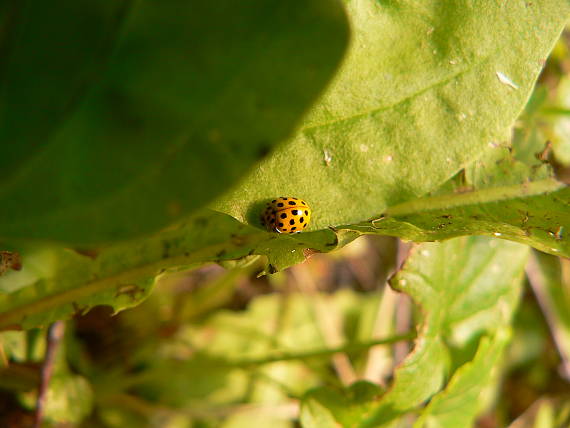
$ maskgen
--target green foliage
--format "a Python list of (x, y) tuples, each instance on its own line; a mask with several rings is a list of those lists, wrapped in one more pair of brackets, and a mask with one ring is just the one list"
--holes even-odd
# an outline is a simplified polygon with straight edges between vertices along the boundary
[[(255, 203), (281, 195), (301, 196), (313, 207), (314, 216), (312, 230), (361, 222), (370, 218), (376, 218), (388, 207), (418, 198), (436, 189), (487, 150), (490, 141), (505, 141), (507, 131), (520, 113), (529, 97), (542, 66), (540, 60), (547, 57), (567, 18), (570, 8), (567, 1), (545, 1), (531, 5), (524, 2), (467, 1), (441, 2), (435, 0), (413, 4), (399, 1), (383, 2), (360, 0), (346, 3), (354, 36), (343, 67), (322, 100), (311, 111), (296, 135), (260, 164), (240, 186), (213, 206), (243, 221), (255, 222), (247, 213)], [(516, 82), (516, 88), (500, 81), (498, 72)]]
[[(416, 409), (433, 395), (429, 406), (422, 412), (416, 426), (469, 426), (481, 407), (476, 399), (490, 380), (491, 372), (496, 366), (509, 335), (509, 324), (518, 299), (528, 249), (517, 244), (474, 237), (453, 240), (440, 244), (423, 244), (415, 247), (403, 268), (392, 281), (392, 286), (410, 295), (421, 308), (421, 318), (414, 350), (396, 370), (391, 388), (382, 396), (345, 421), (338, 417), (331, 419), (345, 427), (377, 427), (384, 426)], [(324, 411), (349, 404), (340, 400), (332, 407), (325, 394), (309, 395), (305, 410), (312, 415), (308, 420), (320, 420), (326, 416), (314, 416), (317, 408), (313, 401), (318, 401)], [(311, 422), (306, 427), (322, 426)]]
[[(2, 214), (6, 219), (2, 228), (6, 248), (16, 250), (32, 264), (38, 253), (50, 253), (52, 267), (39, 273), (24, 265), (24, 272), (9, 272), (2, 288), (15, 294), (4, 296), (2, 324), (39, 325), (96, 304), (110, 304), (117, 310), (139, 302), (162, 269), (209, 261), (232, 259), (254, 254), (268, 256), (267, 272), (273, 272), (304, 260), (304, 249), (327, 251), (342, 246), (362, 233), (382, 233), (415, 240), (443, 239), (464, 234), (493, 234), (529, 244), (546, 251), (570, 254), (563, 232), (568, 229), (567, 190), (544, 169), (531, 184), (523, 173), (536, 166), (513, 169), (507, 155), (502, 164), (489, 154), (488, 142), (504, 132), (525, 103), (539, 69), (536, 58), (545, 57), (561, 27), (551, 23), (562, 20), (557, 1), (527, 8), (509, 3), (507, 12), (518, 17), (515, 31), (503, 32), (505, 10), (497, 5), (480, 8), (460, 8), (446, 20), (435, 6), (431, 25), (415, 11), (401, 5), (383, 10), (363, 1), (348, 5), (355, 34), (346, 62), (326, 96), (312, 110), (298, 134), (257, 167), (250, 178), (214, 205), (259, 227), (260, 202), (281, 193), (302, 196), (313, 205), (316, 232), (293, 237), (268, 235), (211, 211), (185, 221), (185, 226), (160, 232), (150, 238), (96, 248), (94, 261), (59, 247), (8, 240), (7, 236), (57, 238), (79, 242), (114, 239), (153, 229), (167, 218), (166, 211), (183, 213), (207, 200), (199, 195), (205, 189), (215, 195), (215, 183), (229, 182), (202, 159), (213, 159), (227, 173), (226, 158), (234, 165), (248, 165), (226, 152), (227, 157), (193, 151), (203, 146), (214, 151), (215, 144), (183, 143), (176, 135), (169, 139), (178, 148), (174, 153), (153, 131), (145, 132), (148, 144), (166, 155), (166, 159), (153, 150), (136, 150), (144, 155), (140, 162), (150, 162), (177, 184), (162, 180), (160, 174), (146, 174), (125, 144), (133, 174), (124, 174), (129, 168), (101, 164), (97, 170), (107, 178), (86, 174), (81, 159), (88, 163), (101, 160), (94, 145), (72, 162), (57, 149), (60, 132), (31, 161), (59, 171), (55, 176), (20, 159), (28, 174), (8, 173)], [(141, 67), (138, 61), (150, 61), (132, 46), (140, 45), (155, 21), (145, 2), (129, 12), (133, 14), (109, 64), (104, 82), (128, 72), (120, 63), (140, 70), (119, 86), (125, 94), (140, 94), (150, 78), (162, 78), (164, 92), (145, 92), (150, 104), (182, 109), (182, 95), (200, 80), (196, 75), (186, 81), (190, 87), (176, 86), (180, 79), (165, 78), (179, 69), (154, 61), (152, 67)], [(232, 76), (230, 95), (246, 100), (238, 90), (246, 83), (232, 80), (235, 73), (221, 61), (230, 61), (235, 54), (200, 44), (221, 76), (210, 75), (212, 90), (226, 90), (222, 81)], [(197, 37), (191, 30), (167, 50), (162, 39), (147, 42), (157, 55), (171, 55), (173, 64), (192, 66), (180, 57), (184, 45)], [(394, 40), (393, 26), (383, 24), (407, 21), (415, 31), (407, 29), (396, 54), (380, 55), (386, 40)], [(457, 194), (458, 185), (441, 184), (470, 160), (465, 175), (470, 192)], [(41, 204), (22, 215), (22, 206), (11, 198), (16, 195), (53, 194), (47, 188), (61, 190), (61, 197), (25, 198), (26, 203)], [(300, 35), (289, 22), (285, 35), (273, 28), (282, 49), (291, 49)], [(269, 36), (252, 31), (244, 40), (231, 42), (236, 54)], [(248, 143), (256, 144), (249, 133), (253, 127), (231, 115), (226, 117), (235, 137), (246, 128)], [(66, 123), (76, 123), (76, 115), (89, 114), (90, 99), (103, 93), (93, 89)], [(107, 156), (107, 145), (116, 139), (95, 132), (109, 162), (122, 162), (123, 155)], [(100, 199), (110, 176), (119, 174), (133, 185), (120, 185), (113, 179), (113, 191)], [(193, 191), (177, 196), (188, 173), (200, 175), (190, 179)], [(207, 180), (201, 169), (191, 165), (188, 156), (217, 176), (215, 180)], [(83, 178), (96, 187), (99, 195), (89, 203), (90, 193), (81, 183)], [(95, 125), (103, 130), (116, 129), (85, 118), (82, 131)], [(415, 45), (421, 46), (423, 62), (406, 53)], [(497, 77), (498, 70), (518, 83), (515, 89)], [(267, 58), (254, 56), (251, 67), (267, 67)], [(341, 22), (328, 12), (331, 18), (321, 23), (331, 30)], [(323, 73), (336, 62), (330, 48), (318, 52), (331, 58)], [(182, 242), (192, 242), (193, 256), (185, 257)], [(301, 105), (288, 93), (284, 103), (298, 109)], [(299, 75), (289, 70), (289, 79), (302, 78), (306, 66), (299, 65)], [(439, 196), (413, 199), (439, 187)], [(44, 173), (74, 190), (69, 191), (43, 177)], [(117, 289), (136, 287), (129, 300)], [(245, 144), (239, 144), (239, 153), (253, 161)], [(242, 10), (240, 20), (253, 19), (258, 15)], [(272, 8), (270, 18), (282, 23), (284, 18)], [(17, 185), (30, 182), (41, 179), (27, 191)], [(63, 177), (70, 168), (84, 178)], [(322, 160), (323, 150), (333, 155), (329, 165)], [(43, 156), (54, 156), (67, 167), (45, 160)], [(203, 20), (194, 23), (203, 32), (209, 31)], [(219, 38), (231, 38), (235, 23)], [(392, 76), (391, 91), (386, 93), (386, 76)], [(179, 164), (185, 173), (158, 159)], [(182, 128), (162, 122), (169, 132)], [(214, 252), (205, 247), (214, 240), (218, 247)], [(301, 54), (295, 61), (317, 61)], [(473, 111), (473, 117), (462, 119), (462, 111)], [(390, 207), (381, 218), (382, 209), (403, 200), (407, 202)], [(189, 97), (187, 102), (196, 108), (199, 100)], [(105, 115), (105, 120), (119, 120), (120, 115)], [(69, 150), (79, 150), (78, 145), (69, 140)], [(359, 104), (348, 102), (355, 95), (362, 99)], [(276, 130), (272, 121), (266, 119), (267, 129)], [(365, 79), (378, 69), (377, 80)], [(540, 32), (541, 37), (515, 36)], [(296, 13), (292, 5), (281, 13)], [(238, 74), (246, 80), (253, 71)], [(182, 120), (170, 110), (171, 120)], [(340, 109), (341, 100), (347, 100), (346, 109)], [(140, 174), (152, 180), (153, 184), (139, 178)], [(75, 206), (64, 209), (66, 199)], [(379, 220), (362, 224), (370, 216)], [(153, 112), (148, 127), (157, 120)], [(142, 207), (143, 199), (154, 209)], [(214, 17), (222, 10), (207, 11)], [(324, 120), (331, 125), (315, 127)], [(173, 14), (166, 6), (161, 13)], [(309, 17), (299, 15), (300, 24)], [(127, 210), (114, 203), (130, 205)], [(362, 222), (342, 225), (347, 220)], [(322, 229), (329, 224), (337, 230)]]
[[(555, 43), (570, 15), (568, 0), (415, 2), (359, 0), (310, 0), (277, 4), (265, 1), (200, 3), (193, 0), (93, 2), (84, 6), (68, 0), (49, 6), (36, 0), (9, 1), (0, 6), (0, 339), (0, 412), (18, 405), (24, 413), (34, 408), (44, 346), (43, 328), (56, 320), (75, 318), (65, 344), (60, 349), (47, 397), (46, 422), (108, 427), (150, 426), (189, 427), (294, 426), (297, 420), (305, 427), (469, 427), (493, 403), (499, 403), (495, 423), (503, 426), (525, 411), (511, 427), (554, 426), (568, 420), (567, 396), (531, 396), (515, 412), (496, 397), (502, 375), (506, 389), (542, 391), (554, 379), (555, 363), (539, 361), (547, 355), (560, 357), (561, 375), (570, 379), (569, 265), (557, 256), (570, 257), (570, 118), (569, 42)], [(376, 261), (370, 294), (345, 289), (342, 281), (316, 280), (305, 270), (270, 275), (299, 264), (312, 255), (341, 249), (362, 235), (387, 235), (418, 243), (400, 267)], [(259, 221), (265, 203), (277, 196), (299, 196), (310, 203), (314, 216), (307, 232), (291, 236), (266, 232)], [(390, 287), (414, 301), (413, 328), (406, 332), (395, 320), (396, 296), (375, 290), (394, 269)], [(215, 278), (201, 278), (188, 287), (189, 271), (213, 261), (229, 269)], [(386, 345), (415, 337), (411, 353), (398, 357)], [(370, 376), (375, 348), (392, 372)], [(525, 267), (534, 297), (534, 307), (525, 296), (517, 316)], [(347, 264), (356, 277), (363, 278), (362, 257)], [(393, 246), (384, 247), (386, 260), (397, 259)], [(528, 245), (551, 255), (535, 253), (527, 264)], [(537, 81), (551, 51), (552, 59)], [(544, 337), (551, 332), (555, 348)]]
[(203, 206), (231, 186), (271, 150), (274, 145), (289, 136), (308, 107), (321, 92), (340, 60), (348, 38), (346, 20), (339, 3), (329, 0), (295, 1), (277, 6), (272, 2), (259, 0), (244, 6), (229, 0), (212, 5), (184, 0), (96, 3), (81, 7), (74, 1), (66, 1), (53, 8), (40, 1), (13, 1), (1, 7), (7, 33), (2, 39), (3, 52), (7, 52), (0, 81), (2, 89), (0, 136), (2, 144), (0, 198), (0, 237), (46, 239), (76, 244), (111, 242), (155, 231)]

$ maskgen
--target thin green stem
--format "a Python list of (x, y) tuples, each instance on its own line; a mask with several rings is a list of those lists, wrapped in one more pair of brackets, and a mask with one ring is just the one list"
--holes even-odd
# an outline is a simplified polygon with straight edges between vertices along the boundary
[(321, 357), (327, 357), (339, 353), (347, 353), (365, 350), (378, 345), (387, 345), (402, 341), (415, 339), (416, 332), (409, 332), (404, 334), (391, 336), (391, 337), (363, 342), (350, 343), (336, 347), (309, 351), (292, 353), (282, 352), (268, 357), (257, 359), (250, 359), (238, 360), (230, 362), (230, 366), (238, 366), (242, 367), (262, 365), (277, 362), (296, 360), (300, 360)]

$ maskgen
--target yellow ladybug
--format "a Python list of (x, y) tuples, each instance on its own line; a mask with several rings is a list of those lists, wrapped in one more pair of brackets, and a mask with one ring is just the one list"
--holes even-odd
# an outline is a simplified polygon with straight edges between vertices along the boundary
[(311, 209), (305, 201), (294, 197), (280, 197), (269, 202), (262, 218), (264, 224), (269, 231), (288, 234), (298, 233), (305, 229), (310, 221), (311, 215)]

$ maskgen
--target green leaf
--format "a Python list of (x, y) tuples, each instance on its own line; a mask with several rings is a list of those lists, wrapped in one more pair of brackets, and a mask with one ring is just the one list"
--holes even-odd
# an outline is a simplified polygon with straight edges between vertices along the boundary
[(301, 197), (313, 207), (312, 230), (355, 223), (377, 216), (387, 208), (416, 198), (436, 189), (465, 165), (482, 155), (490, 142), (502, 138), (518, 116), (529, 97), (542, 65), (562, 29), (570, 11), (567, 0), (549, 0), (538, 3), (482, 1), (422, 2), (355, 0), (346, 3), (354, 36), (348, 55), (337, 77), (319, 104), (313, 108), (296, 135), (260, 164), (240, 186), (217, 202), (213, 207), (251, 224), (257, 224), (256, 203), (282, 195)]
[[(367, 412), (361, 412), (347, 424), (335, 419), (341, 426), (358, 427), (376, 427), (387, 426), (401, 417), (419, 409), (421, 405), (444, 388), (449, 388), (440, 399), (443, 416), (451, 417), (442, 410), (458, 389), (469, 389), (473, 394), (489, 383), (488, 375), (473, 379), (472, 371), (478, 367), (485, 356), (495, 359), (499, 357), (506, 341), (505, 334), (520, 294), (521, 280), (528, 249), (515, 243), (479, 237), (471, 237), (451, 240), (440, 244), (421, 244), (413, 249), (403, 268), (391, 281), (391, 285), (398, 290), (409, 294), (421, 310), (421, 320), (417, 327), (418, 335), (413, 351), (395, 371), (393, 382), (385, 394), (374, 402)], [(466, 417), (471, 413), (466, 408)]]
[[(0, 71), (2, 95), (0, 117), (0, 133), (2, 176), (0, 183), (0, 233), (3, 238), (29, 238), (57, 240), (75, 244), (110, 242), (152, 232), (203, 206), (231, 186), (279, 142), (290, 135), (300, 119), (331, 78), (343, 54), (348, 39), (346, 19), (340, 3), (333, 0), (292, 1), (281, 5), (259, 0), (244, 5), (229, 1), (210, 3), (188, 0), (113, 2), (113, 6), (94, 4), (81, 8), (71, 0), (53, 9), (33, 0), (8, 4), (0, 10), (8, 32), (1, 45), (9, 54)], [(49, 81), (37, 70), (46, 70)], [(126, 13), (125, 25), (117, 32)]]
[(568, 206), (570, 199), (570, 189), (551, 178), (527, 184), (497, 187), (460, 194), (452, 194), (425, 198), (395, 206), (387, 210), (384, 215), (371, 222), (345, 227), (350, 230), (401, 237), (407, 240), (420, 241), (428, 241), (441, 240), (463, 235), (488, 235), (523, 243), (552, 254), (566, 256), (570, 255), (570, 244), (565, 234), (570, 228), (570, 212)]
[(505, 346), (510, 341), (509, 328), (498, 329), (495, 335), (481, 338), (477, 352), (473, 360), (463, 365), (455, 372), (446, 388), (432, 398), (428, 406), (422, 412), (414, 427), (420, 428), (473, 427), (475, 418), (484, 408), (485, 402), (480, 398), (483, 393), (495, 380), (496, 374)]
[(464, 235), (488, 235), (527, 244), (543, 251), (558, 255), (570, 255), (570, 242), (565, 235), (570, 225), (570, 188), (553, 177), (550, 168), (536, 160), (528, 164), (514, 158), (509, 148), (499, 145), (492, 145), (485, 153), (431, 195), (391, 207), (375, 219), (355, 225), (341, 226), (346, 229), (363, 233), (374, 233), (398, 236), (406, 240), (421, 241), (441, 240)]
[[(107, 68), (109, 58), (131, 7), (131, 1), (95, 2), (87, 5), (71, 0), (62, 0), (54, 4), (30, 0), (9, 0), (2, 3), (0, 14), (2, 20), (3, 36), (0, 46), (2, 57), (0, 80), (1, 95), (0, 112), (0, 142), (2, 149), (0, 168), (4, 180), (14, 177), (37, 155), (49, 145), (49, 140), (77, 108), (91, 86), (99, 81)], [(0, 189), (5, 190), (5, 181)]]
[(117, 311), (136, 305), (148, 296), (154, 282), (159, 275), (167, 270), (200, 265), (207, 262), (241, 259), (254, 254), (266, 256), (268, 271), (273, 272), (304, 259), (304, 248), (315, 248), (321, 251), (336, 248), (338, 242), (333, 232), (304, 234), (278, 239), (277, 234), (265, 232), (242, 224), (229, 216), (211, 211), (204, 211), (188, 220), (151, 237), (87, 251), (72, 249), (60, 246), (32, 244), (19, 246), (23, 268), (19, 271), (10, 271), (0, 277), (0, 329), (19, 325), (28, 328), (49, 323), (77, 312), (84, 312), (96, 305), (110, 305)]
[(383, 391), (377, 385), (364, 381), (358, 381), (345, 390), (335, 390), (323, 387), (310, 392), (303, 402), (301, 417), (301, 422), (304, 428), (323, 428), (354, 427), (358, 426), (356, 422), (371, 411), (373, 400), (379, 396)]
[(5, 327), (21, 324), (26, 328), (49, 323), (66, 317), (76, 312), (83, 312), (96, 305), (111, 305), (116, 311), (136, 305), (147, 296), (156, 277), (168, 268), (192, 265), (210, 260), (232, 259), (246, 256), (249, 251), (248, 247), (268, 236), (265, 232), (255, 234), (229, 217), (221, 215), (197, 216), (187, 223), (175, 227), (152, 238), (120, 244), (87, 253), (63, 247), (31, 245), (21, 247), (23, 267), (19, 272), (11, 271), (0, 278), (0, 326)]
[[(45, 399), (45, 419), (55, 423), (60, 423), (79, 424), (84, 418), (90, 414), (93, 406), (93, 393), (89, 384), (86, 379), (81, 376), (66, 373), (54, 375), (51, 379)], [(36, 401), (28, 398), (32, 409)]]

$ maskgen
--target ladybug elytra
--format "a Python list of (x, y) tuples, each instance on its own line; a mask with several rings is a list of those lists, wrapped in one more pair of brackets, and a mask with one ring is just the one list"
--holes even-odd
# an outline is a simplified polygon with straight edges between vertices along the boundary
[(298, 233), (305, 229), (310, 221), (311, 215), (311, 209), (305, 201), (294, 197), (280, 197), (269, 202), (262, 218), (264, 224), (269, 231), (288, 234)]

